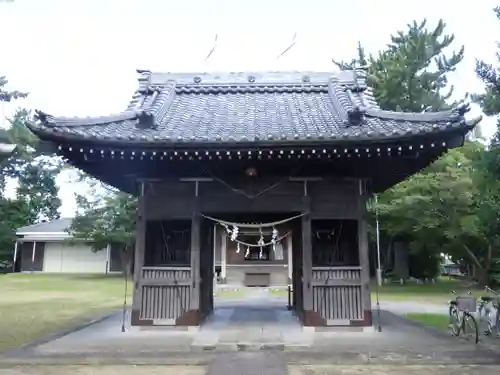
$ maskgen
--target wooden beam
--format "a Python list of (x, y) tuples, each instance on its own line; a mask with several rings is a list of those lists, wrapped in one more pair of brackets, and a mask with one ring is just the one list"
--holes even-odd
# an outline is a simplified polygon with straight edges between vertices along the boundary
[(367, 201), (366, 186), (361, 179), (359, 183), (358, 210), (358, 241), (359, 261), (361, 269), (362, 301), (365, 325), (372, 325), (371, 305), (369, 260), (368, 237), (368, 227), (366, 217), (366, 205)]
[(312, 274), (312, 241), (311, 218), (310, 212), (311, 200), (307, 192), (307, 181), (304, 181), (303, 209), (306, 214), (301, 217), (302, 245), (302, 249), (303, 291), (303, 309), (306, 311), (313, 311), (313, 292), (311, 284)]
[(140, 282), (141, 287), (144, 286), (168, 286), (172, 287), (185, 286), (191, 286), (191, 280), (171, 278), (158, 278), (150, 279), (146, 278), (142, 278), (141, 277)]
[(312, 177), (291, 177), (290, 176), (289, 181), (295, 182), (295, 181), (299, 182), (308, 181), (322, 181), (323, 179), (323, 177), (316, 177), (310, 176)]
[(292, 239), (293, 233), (291, 233), (286, 239), (287, 257), (288, 277), (288, 284), (290, 285), (292, 284), (293, 272), (293, 243)]
[(195, 181), (195, 201), (193, 211), (191, 229), (191, 266), (192, 284), (191, 297), (190, 310), (200, 310), (200, 297), (200, 254), (201, 246), (200, 242), (201, 238), (201, 218), (199, 210), (198, 197), (198, 181)]
[(225, 231), (221, 231), (221, 279), (221, 283), (225, 284), (226, 283), (227, 271), (227, 234)]
[(134, 281), (134, 285), (132, 307), (132, 321), (136, 324), (139, 320), (140, 312), (142, 301), (142, 286), (140, 282), (142, 270), (144, 263), (145, 252), (146, 220), (144, 209), (145, 196), (144, 195), (145, 188), (143, 182), (139, 182), (139, 186), (138, 209), (136, 225), (136, 241), (135, 248), (134, 271), (133, 279)]
[(214, 180), (213, 178), (197, 177), (194, 177), (190, 178), (180, 178), (179, 181), (184, 182), (213, 182)]

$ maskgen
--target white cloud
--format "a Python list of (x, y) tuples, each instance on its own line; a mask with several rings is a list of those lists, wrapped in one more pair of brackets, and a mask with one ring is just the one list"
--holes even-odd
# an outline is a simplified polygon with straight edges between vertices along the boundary
[[(4, 31), (2, 50), (4, 58), (0, 59), (0, 73), (8, 77), (13, 87), (31, 92), (29, 98), (15, 104), (41, 109), (57, 115), (86, 116), (105, 114), (122, 110), (135, 89), (135, 68), (163, 71), (215, 71), (302, 70), (323, 71), (334, 70), (330, 59), (349, 59), (354, 56), (357, 42), (361, 41), (369, 51), (375, 52), (389, 42), (389, 35), (414, 20), (428, 19), (433, 26), (440, 17), (447, 21), (448, 31), (456, 34), (455, 48), (466, 45), (466, 59), (452, 77), (457, 96), (483, 89), (473, 72), (475, 57), (494, 61), (499, 24), (492, 10), (497, 1), (481, 0), (470, 6), (462, 6), (451, 0), (408, 2), (393, 0), (352, 0), (345, 2), (326, 0), (284, 0), (242, 2), (225, 0), (186, 0), (182, 2), (170, 0), (71, 0), (20, 0), (13, 3), (0, 3), (0, 23)], [(61, 192), (64, 201), (63, 214), (68, 216), (73, 209), (71, 187), (62, 179)], [(297, 44), (279, 60), (275, 58), (290, 42), (295, 31), (297, 35)], [(490, 136), (495, 130), (495, 121), (490, 119), (483, 122), (484, 134)], [(209, 61), (203, 61), (213, 45), (215, 33), (219, 35), (217, 46)], [(12, 104), (5, 111), (14, 111)]]

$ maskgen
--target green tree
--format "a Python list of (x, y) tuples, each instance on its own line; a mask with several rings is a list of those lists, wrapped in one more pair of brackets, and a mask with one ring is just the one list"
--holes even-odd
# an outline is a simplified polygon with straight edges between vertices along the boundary
[(59, 166), (52, 163), (44, 158), (39, 158), (28, 164), (20, 171), (18, 176), (17, 199), (25, 202), (29, 210), (32, 222), (36, 222), (40, 220), (52, 220), (60, 217), (59, 210), (62, 202), (58, 196), (59, 189), (56, 184), (56, 177), (59, 173)]
[[(491, 141), (488, 149), (482, 156), (476, 167), (477, 186), (480, 192), (478, 199), (478, 227), (483, 232), (482, 257), (488, 262), (486, 271), (490, 278), (500, 283), (500, 220), (499, 216), (500, 208), (500, 119), (497, 119), (497, 130)], [(498, 116), (500, 112), (500, 56), (497, 52), (497, 60), (494, 64), (477, 59), (475, 71), (478, 77), (484, 84), (484, 92), (473, 96), (473, 100), (480, 105), (484, 113), (489, 116)], [(500, 20), (500, 7), (495, 7), (494, 11), (498, 20)], [(500, 43), (497, 42), (497, 48), (500, 49)]]
[(15, 90), (8, 90), (6, 86), (8, 85), (8, 81), (5, 76), (0, 76), (0, 101), (3, 102), (10, 102), (10, 101), (22, 98), (26, 98), (28, 94), (28, 93), (23, 92)]
[[(55, 181), (60, 168), (60, 163), (58, 159), (53, 157), (44, 157), (42, 153), (37, 151), (38, 141), (25, 125), (31, 116), (30, 112), (24, 109), (18, 109), (9, 120), (9, 127), (5, 129), (0, 129), (0, 142), (12, 144), (16, 146), (14, 150), (7, 158), (3, 158), (0, 167), (0, 263), (11, 259), (15, 238), (15, 231), (19, 228), (41, 220), (59, 218), (58, 210), (61, 202), (58, 196), (58, 190)], [(4, 77), (0, 77), (0, 101), (7, 102), (26, 97), (27, 93), (6, 89), (7, 81)], [(15, 179), (18, 185), (15, 198), (13, 199), (5, 197), (5, 182), (7, 178)]]
[[(4, 187), (5, 178), (18, 178), (20, 172), (24, 166), (31, 162), (42, 153), (37, 152), (38, 140), (35, 135), (30, 132), (26, 125), (31, 116), (30, 112), (25, 109), (20, 108), (14, 113), (13, 117), (8, 119), (9, 125), (8, 129), (0, 129), (0, 140), (16, 146), (13, 152), (4, 159), (0, 166), (0, 170), (2, 178), (0, 185)], [(4, 192), (2, 187), (1, 191)]]
[(0, 271), (6, 267), (11, 270), (11, 264), (14, 248), (14, 243), (16, 238), (15, 231), (19, 228), (30, 224), (29, 219), (29, 209), (23, 200), (0, 198)]
[(90, 243), (94, 251), (104, 250), (108, 245), (115, 246), (121, 249), (123, 269), (130, 272), (132, 264), (135, 242), (135, 235), (137, 211), (137, 199), (131, 195), (111, 189), (83, 174), (79, 176), (79, 182), (86, 182), (91, 188), (90, 193), (76, 195), (78, 211), (68, 231), (73, 237), (73, 241), (86, 241)]
[(382, 109), (407, 112), (416, 112), (442, 110), (456, 104), (448, 102), (453, 93), (453, 86), (448, 85), (448, 76), (464, 58), (464, 46), (460, 48), (458, 52), (453, 51), (447, 55), (446, 51), (451, 45), (455, 39), (454, 35), (445, 33), (446, 24), (441, 19), (433, 30), (427, 30), (427, 20), (418, 23), (415, 21), (407, 26), (406, 30), (398, 32), (390, 37), (390, 42), (385, 49), (374, 55), (367, 56), (361, 43), (358, 44), (358, 56), (350, 62), (333, 62), (342, 69), (356, 67), (366, 67), (368, 72), (368, 83), (373, 88), (375, 97)]
[[(476, 65), (475, 70), (477, 77), (484, 83), (484, 93), (473, 95), (472, 97), (475, 102), (479, 104), (484, 113), (489, 116), (497, 116), (500, 112), (500, 69), (499, 65), (500, 61), (500, 56), (497, 52), (497, 59), (496, 64), (489, 63), (482, 60), (476, 60)], [(500, 148), (500, 128), (497, 122), (497, 130), (491, 141), (492, 148)], [(496, 16), (500, 21), (500, 7), (496, 7), (494, 10)], [(500, 42), (497, 42), (497, 48), (500, 49)]]
[[(380, 222), (383, 237), (389, 245), (397, 241), (406, 244), (412, 258), (412, 265), (420, 265), (412, 269), (413, 275), (424, 277), (434, 276), (438, 269), (439, 255), (444, 245), (448, 246), (452, 241), (452, 234), (459, 233), (462, 228), (462, 215), (468, 216), (473, 200), (471, 193), (473, 183), (468, 169), (463, 167), (471, 162), (466, 155), (468, 151), (454, 150), (420, 173), (379, 195)], [(435, 28), (429, 29), (426, 20), (419, 23), (415, 21), (390, 37), (390, 43), (381, 51), (376, 54), (367, 55), (361, 43), (358, 44), (358, 56), (350, 62), (333, 62), (342, 69), (360, 67), (366, 68), (368, 82), (380, 107), (385, 110), (409, 112), (435, 111), (448, 109), (458, 104), (450, 100), (453, 93), (453, 87), (448, 84), (448, 74), (453, 72), (463, 59), (464, 53), (463, 45), (458, 51), (449, 51), (455, 35), (446, 33), (444, 21), (440, 20)], [(475, 148), (476, 143), (470, 143), (469, 147)], [(386, 259), (392, 258), (387, 253)]]
[(485, 201), (480, 199), (485, 191), (480, 189), (478, 164), (484, 154), (484, 146), (478, 142), (469, 142), (463, 147), (449, 152), (427, 168), (380, 195), (378, 206), (382, 230), (390, 239), (407, 243), (413, 255), (424, 255), (429, 262), (421, 264), (429, 268), (425, 273), (430, 276), (430, 270), (438, 271), (432, 261), (438, 262), (440, 253), (450, 254), (454, 261), (475, 267), (477, 278), (482, 282), (488, 282), (488, 271), (491, 267), (492, 254), (488, 254), (488, 243), (482, 217), (490, 213)]

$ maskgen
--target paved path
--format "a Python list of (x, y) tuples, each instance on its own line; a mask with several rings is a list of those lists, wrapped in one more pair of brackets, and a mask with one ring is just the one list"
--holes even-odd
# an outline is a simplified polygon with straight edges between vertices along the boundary
[[(381, 309), (400, 315), (404, 315), (410, 313), (424, 313), (439, 314), (448, 315), (448, 304), (437, 304), (420, 302), (408, 301), (380, 301), (380, 305)], [(373, 309), (375, 309), (376, 305), (372, 304)]]
[[(470, 366), (454, 365), (439, 366), (431, 365), (408, 365), (404, 366), (396, 365), (348, 365), (289, 365), (284, 367), (288, 375), (417, 375), (455, 375), (459, 374), (476, 375), (498, 375), (498, 365), (474, 365)], [(22, 366), (14, 368), (4, 369), (0, 368), (0, 375), (121, 375), (203, 375), (212, 373), (210, 367), (200, 366), (164, 366), (152, 365), (134, 366), (112, 365), (86, 365), (84, 366), (42, 366), (30, 367)], [(261, 355), (256, 354), (244, 356), (247, 361), (261, 361)], [(231, 372), (221, 374), (242, 374), (241, 367), (231, 366)], [(263, 372), (253, 372), (253, 374), (276, 374), (269, 367)]]
[[(302, 327), (291, 313), (285, 309), (285, 300), (260, 291), (256, 291), (237, 299), (217, 299), (217, 311), (199, 331), (162, 330), (142, 331), (129, 328), (126, 333), (121, 332), (121, 316), (117, 315), (79, 331), (51, 341), (13, 352), (0, 358), (0, 375), (32, 374), (30, 365), (45, 365), (47, 369), (56, 363), (61, 370), (65, 365), (98, 364), (109, 369), (109, 374), (118, 373), (122, 375), (134, 374), (158, 373), (158, 365), (173, 366), (177, 374), (214, 374), (225, 373), (247, 375), (267, 373), (272, 375), (327, 374), (365, 374), (370, 367), (380, 374), (413, 374), (425, 372), (431, 375), (449, 374), (458, 372), (472, 374), (478, 371), (477, 365), (482, 364), (481, 375), (494, 374), (489, 366), (500, 365), (500, 349), (496, 351), (440, 333), (424, 329), (388, 311), (381, 311), (380, 318), (382, 332), (311, 331)], [(385, 303), (381, 306), (400, 314), (411, 312), (412, 306), (405, 303)], [(101, 374), (100, 369), (89, 373), (88, 366), (66, 371), (73, 374)], [(1, 366), (24, 364), (22, 368), (10, 368), (4, 371)], [(460, 368), (442, 367), (450, 365), (473, 366)], [(137, 367), (121, 368), (126, 364), (142, 365)], [(46, 370), (53, 375), (63, 372)]]

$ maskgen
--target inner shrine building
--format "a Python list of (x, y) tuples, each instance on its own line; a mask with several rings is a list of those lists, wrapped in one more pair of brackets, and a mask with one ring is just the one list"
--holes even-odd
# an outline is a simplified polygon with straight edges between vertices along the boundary
[(382, 110), (377, 104), (362, 68), (337, 73), (293, 72), (196, 74), (180, 73), (162, 73), (140, 70), (138, 87), (127, 107), (119, 114), (82, 118), (56, 117), (38, 110), (30, 128), (41, 140), (71, 164), (109, 185), (137, 196), (139, 200), (136, 235), (132, 325), (199, 325), (213, 311), (214, 257), (218, 250), (225, 265), (219, 282), (253, 285), (291, 284), (293, 288), (293, 309), (305, 326), (370, 326), (372, 321), (366, 213), (367, 199), (426, 167), (449, 149), (461, 146), (466, 136), (479, 121), (466, 119), (467, 105), (440, 112), (406, 113)]

